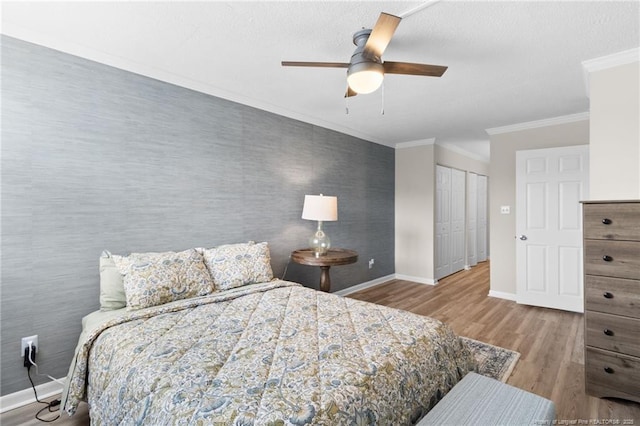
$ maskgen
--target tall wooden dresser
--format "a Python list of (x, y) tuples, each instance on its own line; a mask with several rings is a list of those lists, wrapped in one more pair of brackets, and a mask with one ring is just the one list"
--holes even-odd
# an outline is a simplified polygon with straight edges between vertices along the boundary
[(585, 375), (586, 393), (599, 397), (616, 397), (640, 402), (640, 200), (628, 201), (591, 201), (583, 203), (585, 295)]

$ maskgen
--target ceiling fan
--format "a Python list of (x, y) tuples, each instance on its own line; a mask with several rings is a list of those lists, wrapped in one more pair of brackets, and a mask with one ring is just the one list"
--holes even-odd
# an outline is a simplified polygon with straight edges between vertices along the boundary
[(399, 74), (441, 77), (447, 69), (447, 66), (399, 62), (382, 61), (382, 56), (402, 18), (382, 12), (373, 29), (363, 29), (353, 34), (353, 43), (357, 46), (349, 63), (334, 62), (311, 62), (281, 61), (282, 66), (315, 67), (347, 68), (347, 78), (348, 86), (345, 98), (357, 95), (370, 93), (378, 89), (382, 83), (385, 74)]

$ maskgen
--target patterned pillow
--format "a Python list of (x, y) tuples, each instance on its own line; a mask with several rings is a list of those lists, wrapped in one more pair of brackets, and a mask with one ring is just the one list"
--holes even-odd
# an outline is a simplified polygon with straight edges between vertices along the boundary
[(209, 249), (203, 250), (205, 263), (210, 272), (217, 289), (224, 290), (235, 288), (248, 284), (266, 282), (273, 280), (273, 274), (270, 262), (270, 251), (266, 242), (258, 243), (249, 242), (249, 243), (223, 245)]
[(193, 249), (180, 252), (148, 253), (133, 253), (127, 257), (112, 255), (118, 271), (122, 274), (128, 309), (133, 310), (159, 305), (177, 300), (207, 295), (213, 292), (214, 285), (200, 253)]

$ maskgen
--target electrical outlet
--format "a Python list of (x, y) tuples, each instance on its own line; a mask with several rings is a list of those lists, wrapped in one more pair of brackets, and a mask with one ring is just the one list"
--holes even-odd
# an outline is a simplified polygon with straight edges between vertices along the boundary
[(21, 357), (24, 356), (25, 348), (26, 350), (29, 346), (29, 342), (33, 342), (32, 343), (35, 347), (37, 352), (39, 347), (38, 342), (38, 335), (32, 335), (34, 336), (24, 337), (21, 340), (21, 354), (20, 352)]
[(369, 269), (372, 269), (375, 262), (375, 259), (371, 258), (373, 259), (370, 259), (368, 265)]

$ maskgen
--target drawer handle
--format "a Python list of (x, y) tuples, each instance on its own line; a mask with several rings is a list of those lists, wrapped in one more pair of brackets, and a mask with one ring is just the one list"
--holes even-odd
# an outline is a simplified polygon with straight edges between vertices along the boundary
[(608, 255), (604, 255), (602, 258), (604, 261), (609, 262), (613, 261), (613, 257), (612, 257)]
[(612, 330), (608, 329), (604, 329), (603, 332), (605, 335), (610, 336), (614, 336), (614, 332)]
[(604, 367), (604, 371), (609, 374), (613, 374), (615, 372), (613, 368), (609, 367)]
[(605, 219), (602, 219), (602, 223), (606, 225), (610, 225), (612, 222), (612, 220), (607, 218), (603, 218)]
[(608, 299), (612, 299), (614, 296), (613, 294), (609, 292), (605, 292), (602, 296)]

